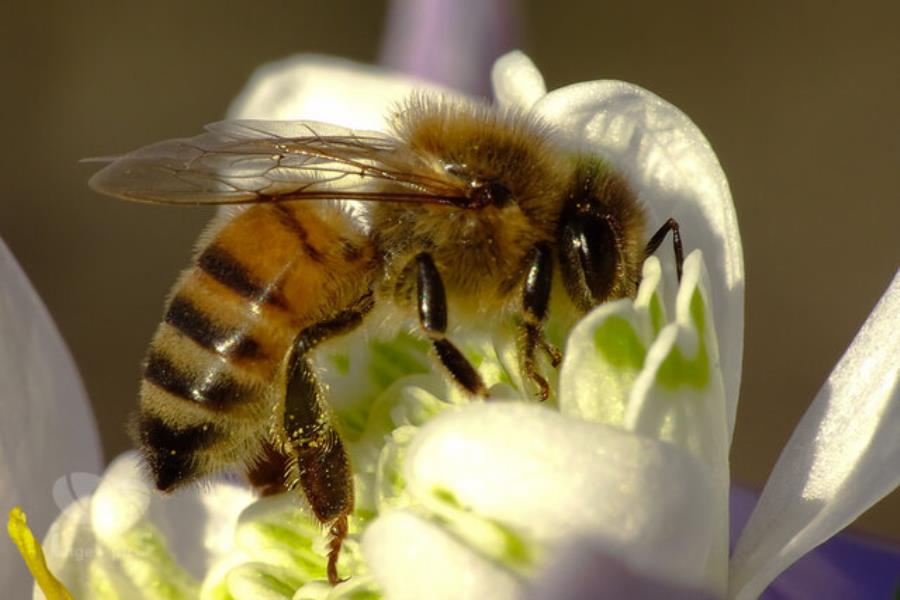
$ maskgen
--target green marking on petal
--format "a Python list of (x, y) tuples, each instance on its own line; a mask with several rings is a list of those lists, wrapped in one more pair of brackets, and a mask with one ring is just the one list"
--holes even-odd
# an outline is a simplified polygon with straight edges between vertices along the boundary
[(349, 408), (336, 413), (340, 425), (339, 429), (342, 434), (351, 441), (357, 441), (363, 434), (368, 424), (370, 407), (369, 405), (361, 404)]
[(523, 538), (511, 529), (495, 522), (494, 523), (503, 535), (505, 543), (504, 551), (501, 558), (503, 561), (516, 566), (527, 567), (533, 563), (533, 556), (530, 548)]
[(689, 386), (699, 389), (705, 388), (708, 384), (710, 379), (710, 370), (709, 359), (704, 335), (705, 325), (705, 316), (703, 299), (699, 290), (695, 290), (691, 300), (690, 313), (698, 335), (697, 355), (690, 359), (684, 356), (679, 347), (675, 346), (661, 364), (657, 373), (656, 378), (659, 384), (670, 389), (675, 389), (682, 386)]
[(663, 308), (658, 293), (654, 292), (651, 298), (649, 308), (654, 335), (658, 335), (665, 323), (665, 318)]
[(691, 299), (690, 310), (691, 317), (700, 336), (702, 338), (705, 331), (705, 307), (703, 299), (699, 289), (695, 289)]
[(373, 381), (381, 387), (387, 387), (396, 380), (405, 375), (430, 372), (429, 366), (418, 348), (418, 341), (411, 338), (410, 335), (401, 336), (390, 342), (373, 341), (370, 345), (372, 353), (371, 362), (369, 366), (369, 374)]
[(382, 596), (378, 592), (371, 590), (361, 590), (350, 593), (351, 594), (345, 597), (349, 600), (379, 600)]
[(371, 575), (365, 575), (354, 575), (347, 580), (333, 587), (326, 581), (309, 582), (299, 589), (294, 595), (293, 600), (379, 600), (383, 597)]
[(329, 356), (330, 361), (341, 375), (347, 375), (350, 370), (350, 360), (348, 355), (344, 353), (336, 353)]
[(122, 595), (111, 575), (102, 565), (100, 561), (92, 561), (88, 569), (87, 580), (87, 588), (90, 592), (90, 598), (98, 600), (121, 600)]
[(175, 600), (197, 597), (198, 585), (190, 575), (179, 566), (172, 555), (168, 550), (165, 539), (155, 526), (146, 522), (131, 529), (108, 547), (118, 558), (118, 565), (124, 575), (125, 579), (144, 591), (144, 598), (151, 600)]
[(395, 465), (395, 468), (389, 468), (386, 472), (389, 484), (398, 492), (406, 488), (406, 482), (399, 468), (401, 465)]
[(448, 488), (441, 486), (436, 486), (431, 490), (435, 498), (455, 508), (461, 509), (462, 505), (458, 500), (453, 492)]
[(518, 532), (504, 524), (473, 512), (462, 504), (450, 489), (439, 485), (431, 488), (431, 495), (437, 502), (431, 504), (434, 517), (448, 529), (471, 547), (509, 566), (519, 569), (526, 569), (534, 564), (535, 558), (531, 546)]
[(302, 583), (293, 576), (290, 571), (262, 563), (247, 563), (234, 568), (226, 577), (228, 590), (236, 600), (271, 600), (290, 599)]
[(463, 349), (463, 353), (467, 360), (477, 369), (481, 367), (485, 360), (485, 356), (479, 347), (469, 345)]
[(408, 505), (408, 498), (405, 492), (407, 485), (403, 472), (403, 467), (407, 448), (417, 428), (406, 426), (397, 429), (390, 435), (390, 439), (386, 442), (379, 455), (375, 471), (375, 503), (379, 511), (383, 510), (389, 506)]
[(639, 371), (643, 368), (646, 350), (637, 333), (630, 322), (624, 318), (617, 316), (611, 316), (594, 330), (594, 342), (596, 350), (602, 355), (605, 361), (615, 368)]
[(361, 525), (366, 524), (375, 518), (378, 514), (375, 510), (358, 508), (354, 511), (353, 516), (360, 521)]
[(249, 506), (241, 515), (237, 529), (236, 542), (250, 559), (289, 570), (306, 579), (313, 579), (325, 577), (325, 559), (320, 548), (315, 545), (323, 539), (321, 527), (310, 517), (294, 506), (292, 498), (288, 495), (264, 498)]

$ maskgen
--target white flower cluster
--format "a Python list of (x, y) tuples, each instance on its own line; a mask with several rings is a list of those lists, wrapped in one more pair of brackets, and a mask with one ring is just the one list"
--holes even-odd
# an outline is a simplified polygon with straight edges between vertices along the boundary
[[(53, 524), (44, 543), (49, 569), (79, 598), (348, 599), (577, 597), (571, 547), (583, 540), (597, 555), (597, 565), (616, 565), (602, 580), (609, 591), (628, 579), (658, 589), (752, 599), (796, 559), (834, 534), (900, 482), (899, 336), (900, 278), (896, 279), (793, 435), (730, 562), (728, 554), (729, 449), (736, 415), (743, 336), (743, 269), (740, 240), (727, 182), (710, 147), (697, 128), (676, 108), (637, 86), (613, 81), (584, 82), (547, 93), (541, 75), (527, 57), (516, 51), (500, 59), (492, 72), (497, 104), (535, 112), (552, 126), (563, 148), (602, 156), (626, 176), (648, 209), (651, 224), (676, 216), (692, 249), (677, 285), (670, 250), (646, 261), (637, 298), (601, 305), (570, 329), (561, 320), (548, 328), (566, 352), (560, 371), (551, 378), (555, 396), (543, 406), (530, 399), (519, 375), (511, 336), (470, 334), (458, 340), (493, 392), (489, 403), (471, 402), (431, 368), (426, 345), (405, 333), (390, 341), (370, 339), (363, 333), (325, 346), (317, 356), (354, 464), (357, 500), (338, 571), (351, 579), (333, 588), (325, 582), (325, 534), (292, 494), (256, 500), (237, 484), (221, 481), (165, 499), (151, 494), (133, 453), (112, 464), (94, 495), (71, 504)], [(422, 84), (331, 59), (301, 57), (262, 69), (233, 107), (231, 117), (323, 120), (362, 129), (380, 129), (391, 105)], [(17, 358), (0, 338), (0, 368), (17, 369)], [(21, 481), (23, 471), (13, 466), (9, 481)], [(5, 420), (4, 440), (14, 433)]]

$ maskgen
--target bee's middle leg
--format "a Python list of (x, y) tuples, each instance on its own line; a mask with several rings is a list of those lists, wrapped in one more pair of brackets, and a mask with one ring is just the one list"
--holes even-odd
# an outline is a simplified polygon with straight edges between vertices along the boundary
[(543, 323), (547, 315), (552, 284), (553, 261), (550, 247), (546, 244), (537, 244), (530, 255), (525, 278), (522, 299), (522, 314), (523, 320), (518, 341), (519, 354), (524, 374), (537, 386), (540, 399), (545, 402), (549, 397), (550, 389), (548, 382), (538, 371), (535, 354), (538, 347), (548, 354), (552, 366), (556, 367), (561, 363), (562, 357), (560, 351), (546, 340), (543, 329)]
[(446, 338), (447, 320), (447, 308), (446, 295), (442, 279), (431, 256), (425, 252), (415, 256), (417, 303), (419, 323), (431, 341), (439, 359), (455, 381), (472, 395), (487, 396), (487, 389), (479, 373), (452, 342)]

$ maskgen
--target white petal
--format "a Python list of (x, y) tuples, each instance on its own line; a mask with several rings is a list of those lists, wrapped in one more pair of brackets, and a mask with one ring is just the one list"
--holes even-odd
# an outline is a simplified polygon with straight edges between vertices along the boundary
[(495, 99), (500, 106), (524, 110), (528, 110), (546, 94), (546, 87), (542, 75), (529, 57), (520, 51), (512, 51), (499, 58), (494, 64), (491, 75)]
[(534, 404), (495, 403), (470, 405), (457, 412), (445, 412), (424, 427), (409, 449), (405, 466), (410, 490), (424, 505), (442, 515), (449, 504), (478, 517), (491, 519), (523, 540), (551, 554), (556, 546), (573, 535), (595, 535), (617, 550), (621, 557), (639, 570), (688, 583), (705, 581), (702, 572), (712, 532), (709, 520), (711, 489), (704, 470), (694, 458), (675, 446), (598, 424), (570, 418)]
[[(49, 570), (63, 583), (76, 598), (87, 597), (89, 591), (86, 573), (88, 565), (99, 557), (98, 543), (90, 525), (90, 500), (81, 499), (68, 505), (50, 527), (42, 543)], [(34, 600), (42, 600), (46, 597), (34, 584), (33, 580), (28, 576), (27, 587), (23, 585), (22, 590), (34, 588)], [(26, 597), (25, 591), (15, 597)], [(17, 589), (13, 580), (13, 589)]]
[(144, 522), (151, 522), (164, 536), (170, 549), (177, 558), (180, 566), (198, 578), (233, 545), (233, 536), (239, 515), (255, 498), (248, 488), (229, 482), (218, 480), (199, 486), (177, 491), (170, 495), (162, 495), (155, 491), (147, 480), (141, 461), (136, 452), (129, 452), (120, 456), (109, 466), (92, 500), (92, 524), (98, 538), (111, 545), (127, 532)]
[[(561, 413), (616, 427), (623, 427), (627, 401), (634, 382), (642, 367), (647, 346), (651, 340), (643, 339), (639, 332), (643, 329), (639, 323), (641, 317), (630, 300), (622, 300), (601, 305), (580, 321), (569, 336), (560, 375), (559, 405)], [(603, 346), (603, 341), (609, 339), (613, 348)]]
[(362, 550), (371, 571), (388, 598), (392, 600), (467, 600), (477, 598), (496, 600), (513, 600), (520, 597), (524, 588), (521, 579), (457, 541), (436, 525), (406, 510), (398, 510), (384, 514), (368, 527), (363, 537)]
[(290, 571), (279, 567), (262, 563), (249, 563), (238, 566), (226, 575), (226, 582), (229, 598), (253, 600), (290, 600), (302, 582), (298, 579), (293, 577)]
[(589, 598), (613, 598), (633, 600), (716, 600), (718, 596), (695, 586), (686, 586), (636, 573), (595, 540), (588, 538), (579, 538), (561, 551), (552, 564), (529, 592), (524, 600), (585, 600)]
[(214, 482), (202, 489), (188, 489), (167, 498), (157, 493), (147, 482), (140, 460), (134, 451), (120, 456), (110, 465), (93, 494), (75, 501), (53, 524), (44, 542), (50, 569), (80, 597), (91, 597), (103, 589), (114, 590), (123, 597), (154, 598), (155, 592), (140, 593), (147, 579), (164, 578), (171, 584), (172, 598), (184, 593), (193, 593), (197, 583), (189, 576), (199, 579), (214, 562), (233, 549), (233, 537), (238, 515), (254, 497), (248, 490), (226, 482)]
[(727, 579), (729, 466), (724, 389), (719, 361), (715, 328), (711, 326), (712, 314), (708, 305), (709, 283), (700, 250), (696, 250), (687, 257), (675, 305), (675, 322), (662, 329), (658, 337), (647, 352), (644, 368), (634, 382), (625, 416), (625, 428), (638, 434), (672, 442), (684, 448), (705, 465), (712, 484), (709, 512), (706, 517), (714, 530), (707, 566), (708, 581), (712, 589), (724, 593)]
[(659, 291), (661, 276), (659, 260), (651, 256), (644, 264), (641, 284), (635, 301), (623, 300), (603, 304), (594, 309), (575, 326), (568, 337), (560, 373), (559, 407), (561, 413), (621, 428), (625, 427), (625, 414), (633, 384), (644, 365), (647, 349), (666, 322), (664, 302)]
[(228, 111), (228, 118), (250, 118), (288, 120), (315, 120), (363, 130), (385, 130), (385, 117), (415, 90), (424, 89), (450, 94), (448, 90), (374, 67), (336, 58), (312, 55), (299, 55), (260, 67), (253, 75), (244, 90), (233, 102)]
[[(560, 130), (561, 138), (575, 149), (600, 155), (623, 173), (650, 213), (648, 236), (671, 216), (679, 221), (686, 249), (702, 248), (710, 272), (712, 300), (728, 404), (727, 409), (729, 432), (733, 430), (739, 386), (743, 345), (744, 275), (741, 242), (728, 184), (715, 155), (699, 129), (678, 109), (649, 92), (631, 84), (615, 81), (595, 81), (568, 86), (551, 92), (535, 105), (535, 110)], [(663, 267), (670, 270), (674, 260), (668, 242), (661, 251)]]
[(739, 598), (755, 598), (774, 578), (805, 553), (828, 539), (900, 484), (900, 274), (899, 270), (885, 294), (829, 377), (789, 440), (736, 547), (731, 566), (731, 594)]
[[(4, 243), (0, 239), (0, 409), (0, 504), (5, 514), (12, 506), (21, 505), (28, 515), (28, 521), (38, 539), (42, 537), (53, 519), (65, 505), (58, 506), (54, 500), (54, 482), (76, 472), (99, 473), (101, 466), (99, 441), (87, 398), (75, 366), (49, 314)], [(22, 598), (31, 593), (32, 581), (12, 543), (0, 543), (0, 580), (8, 597)], [(57, 495), (58, 502), (74, 501), (74, 494)]]

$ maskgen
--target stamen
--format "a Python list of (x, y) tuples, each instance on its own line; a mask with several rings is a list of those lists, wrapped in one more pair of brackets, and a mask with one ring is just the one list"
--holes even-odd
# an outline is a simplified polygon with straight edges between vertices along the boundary
[(41, 546), (28, 526), (25, 512), (18, 506), (10, 510), (7, 528), (8, 534), (17, 547), (25, 563), (39, 587), (48, 600), (74, 600), (71, 594), (59, 580), (50, 572)]

